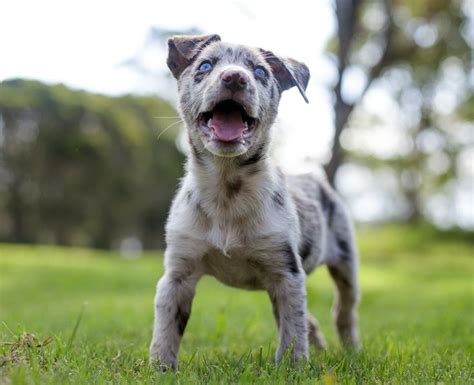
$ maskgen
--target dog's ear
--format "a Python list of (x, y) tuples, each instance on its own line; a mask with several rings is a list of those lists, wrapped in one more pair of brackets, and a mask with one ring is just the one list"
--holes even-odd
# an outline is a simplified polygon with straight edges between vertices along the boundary
[(260, 49), (260, 51), (264, 57), (265, 61), (270, 65), (272, 71), (280, 86), (281, 91), (287, 90), (295, 86), (297, 87), (300, 93), (306, 102), (306, 103), (310, 103), (305, 93), (310, 77), (310, 72), (308, 68), (305, 64), (290, 58), (283, 58), (276, 55), (270, 51)]
[(182, 35), (173, 37), (168, 40), (168, 53), (167, 64), (176, 79), (178, 79), (187, 66), (189, 66), (198, 53), (210, 43), (221, 40), (220, 36), (216, 34), (211, 35), (191, 36)]

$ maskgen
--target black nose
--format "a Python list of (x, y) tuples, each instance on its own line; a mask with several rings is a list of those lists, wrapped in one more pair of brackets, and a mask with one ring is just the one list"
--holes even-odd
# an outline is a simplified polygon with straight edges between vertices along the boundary
[(225, 87), (234, 92), (240, 91), (246, 88), (249, 80), (248, 75), (244, 71), (232, 69), (228, 69), (222, 73), (222, 82)]

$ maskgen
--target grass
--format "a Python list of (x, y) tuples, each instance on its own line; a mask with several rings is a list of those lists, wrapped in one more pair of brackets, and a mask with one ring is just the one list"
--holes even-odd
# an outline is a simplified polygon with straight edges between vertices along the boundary
[(211, 278), (205, 278), (199, 284), (191, 318), (181, 346), (179, 373), (162, 373), (147, 367), (147, 349), (151, 334), (152, 310), (155, 282), (162, 273), (161, 253), (150, 253), (137, 260), (124, 260), (117, 253), (57, 247), (0, 245), (0, 369), (0, 384), (91, 384), (100, 383), (123, 384), (202, 384), (256, 383), (261, 384), (361, 384), (391, 383), (396, 384), (473, 384), (474, 286), (473, 234), (441, 233), (427, 227), (392, 227), (359, 230), (359, 244), (362, 257), (361, 278), (363, 297), (360, 307), (361, 332), (364, 346), (360, 353), (346, 352), (339, 347), (330, 319), (330, 310), (333, 298), (333, 287), (323, 267), (308, 278), (308, 301), (311, 312), (316, 315), (329, 342), (329, 350), (323, 354), (312, 350), (308, 364), (293, 368), (286, 363), (275, 365), (273, 359), (276, 346), (276, 330), (266, 294), (262, 292), (248, 292), (225, 287)]

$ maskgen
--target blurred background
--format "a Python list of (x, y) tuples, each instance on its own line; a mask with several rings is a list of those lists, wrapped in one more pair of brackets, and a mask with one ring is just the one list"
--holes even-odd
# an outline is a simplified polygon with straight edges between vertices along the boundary
[(198, 2), (86, 1), (79, 3), (49, 1), (33, 2), (20, 0), (3, 3), (0, 18), (0, 242), (41, 243), (117, 249), (130, 258), (145, 250), (164, 246), (163, 230), (169, 205), (183, 171), (186, 147), (177, 110), (176, 84), (166, 68), (166, 40), (170, 35), (217, 33), (226, 41), (261, 47), (307, 63), (312, 74), (307, 93), (311, 103), (306, 105), (295, 89), (284, 93), (274, 136), (274, 156), (283, 169), (291, 173), (315, 171), (325, 174), (347, 201), (357, 223), (407, 222), (425, 224), (441, 229), (474, 230), (474, 72), (471, 59), (474, 40), (474, 0), (334, 0), (277, 2), (242, 0), (223, 2), (204, 0)]

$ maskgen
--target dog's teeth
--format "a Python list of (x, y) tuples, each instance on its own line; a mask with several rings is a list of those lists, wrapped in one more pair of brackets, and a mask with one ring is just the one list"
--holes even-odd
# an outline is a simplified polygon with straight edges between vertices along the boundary
[(210, 127), (212, 121), (212, 117), (211, 119), (210, 117), (207, 123), (207, 126)]

